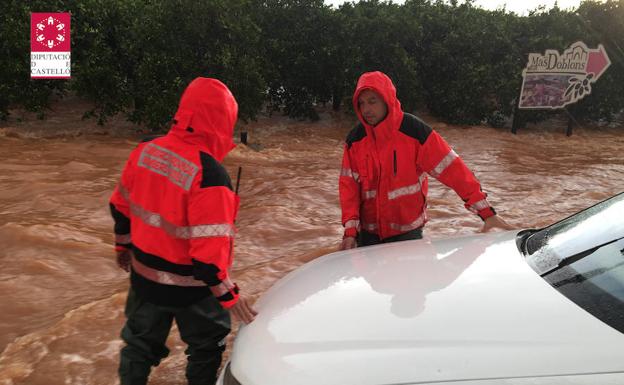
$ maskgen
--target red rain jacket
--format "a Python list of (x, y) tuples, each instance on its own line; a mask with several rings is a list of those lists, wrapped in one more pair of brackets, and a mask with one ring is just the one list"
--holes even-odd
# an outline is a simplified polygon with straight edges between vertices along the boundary
[[(476, 178), (440, 135), (415, 116), (403, 112), (393, 84), (389, 77), (380, 72), (368, 72), (360, 77), (353, 98), (354, 108), (360, 122), (348, 135), (344, 149), (341, 174), (339, 180), (339, 190), (342, 213), (342, 222), (345, 228), (344, 237), (355, 236), (361, 230), (376, 234), (383, 239), (404, 233), (422, 227), (426, 222), (427, 174), (434, 176), (441, 182), (455, 190), (465, 203), (465, 207), (485, 219), (495, 214)], [(388, 110), (386, 118), (374, 127), (366, 123), (359, 110), (358, 97), (364, 89), (371, 89), (381, 96), (385, 102)]]
[[(229, 176), (220, 162), (234, 146), (232, 138), (238, 110), (237, 103), (228, 88), (218, 80), (206, 78), (196, 78), (183, 93), (172, 127), (167, 135), (139, 145), (130, 155), (122, 174), (121, 179), (110, 200), (115, 226), (116, 244), (120, 247), (132, 247), (135, 257), (132, 263), (132, 286), (157, 303), (185, 305), (211, 294), (206, 287), (216, 285), (226, 279), (232, 260), (233, 239), (235, 232), (234, 223), (239, 204), (239, 197), (233, 192)], [(228, 308), (236, 301), (221, 302)]]

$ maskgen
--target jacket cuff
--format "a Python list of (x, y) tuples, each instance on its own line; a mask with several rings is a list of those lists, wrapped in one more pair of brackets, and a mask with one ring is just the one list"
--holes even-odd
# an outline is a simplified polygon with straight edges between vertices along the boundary
[(115, 251), (117, 252), (121, 252), (131, 250), (131, 245), (116, 244), (114, 248)]
[(124, 234), (119, 234), (115, 233), (115, 250), (118, 251), (122, 251), (131, 249), (132, 245), (131, 241), (131, 237), (130, 233)]
[(357, 237), (357, 233), (356, 229), (352, 228), (348, 229), (347, 228), (344, 232), (343, 238), (346, 238), (351, 237), (355, 238)]
[(351, 219), (344, 223), (344, 229), (345, 227), (343, 238), (352, 237), (356, 237), (360, 227), (360, 221), (357, 219)]
[(478, 214), (481, 219), (485, 221), (486, 219), (495, 215), (497, 214), (492, 206), (488, 207), (478, 211)]
[(222, 295), (218, 297), (217, 298), (217, 299), (223, 308), (228, 309), (235, 305), (239, 298), (239, 289), (237, 285), (235, 283), (233, 287), (229, 289), (229, 291)]

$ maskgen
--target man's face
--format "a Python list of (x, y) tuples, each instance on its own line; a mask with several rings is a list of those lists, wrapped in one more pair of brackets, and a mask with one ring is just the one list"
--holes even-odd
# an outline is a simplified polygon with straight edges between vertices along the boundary
[(358, 105), (361, 114), (366, 122), (370, 125), (375, 126), (385, 118), (387, 113), (387, 107), (381, 96), (374, 91), (368, 89), (361, 92), (358, 98)]

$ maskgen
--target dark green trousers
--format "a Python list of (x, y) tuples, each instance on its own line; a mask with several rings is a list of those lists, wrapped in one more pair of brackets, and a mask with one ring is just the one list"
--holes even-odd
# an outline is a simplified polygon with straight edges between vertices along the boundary
[(421, 227), (411, 231), (381, 240), (378, 235), (361, 230), (358, 234), (356, 242), (359, 247), (375, 245), (383, 243), (387, 243), (401, 241), (420, 239), (423, 237), (422, 232), (423, 228)]
[(217, 371), (221, 363), (221, 357), (225, 347), (225, 338), (230, 331), (230, 319), (229, 312), (222, 308), (216, 299), (210, 296), (188, 307), (175, 307), (158, 305), (145, 301), (130, 288), (125, 310), (127, 321), (120, 335), (127, 345), (120, 352), (119, 374), (121, 385), (145, 385), (152, 367), (157, 365), (170, 353), (165, 344), (174, 319), (178, 327), (181, 338), (188, 346), (186, 352), (188, 359), (186, 375), (189, 385), (213, 385), (216, 381)]

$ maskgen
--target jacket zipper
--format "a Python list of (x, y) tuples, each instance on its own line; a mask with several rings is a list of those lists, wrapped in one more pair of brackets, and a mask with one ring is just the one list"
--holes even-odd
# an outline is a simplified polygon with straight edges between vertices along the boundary
[(397, 154), (395, 149), (394, 151), (394, 176), (398, 175), (397, 174)]

